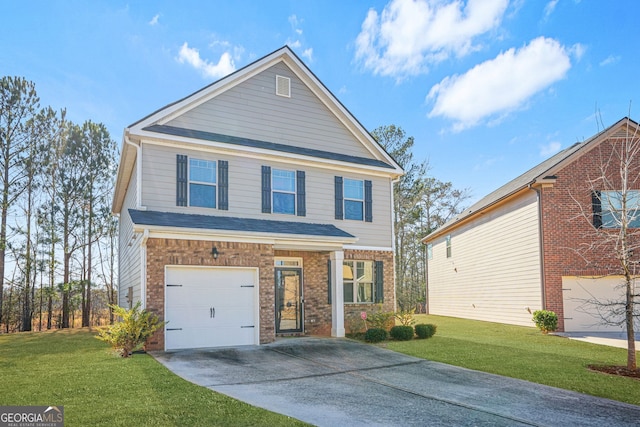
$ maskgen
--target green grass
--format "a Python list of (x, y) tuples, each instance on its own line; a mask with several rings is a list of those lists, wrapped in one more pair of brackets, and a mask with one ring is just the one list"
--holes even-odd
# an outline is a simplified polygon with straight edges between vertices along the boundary
[(85, 329), (48, 332), (0, 335), (0, 405), (63, 405), (66, 426), (133, 426), (137, 425), (176, 426), (258, 425), (275, 426), (307, 425), (300, 421), (255, 407), (188, 382), (175, 375), (148, 355), (138, 354), (126, 359), (119, 357), (105, 344), (94, 338), (94, 334)]
[(629, 378), (613, 376), (587, 370), (588, 364), (626, 365), (626, 349), (586, 343), (552, 335), (544, 335), (536, 329), (509, 325), (429, 315), (415, 315), (416, 323), (430, 323), (438, 325), (436, 335), (430, 339), (401, 342), (390, 341), (385, 344), (389, 349), (416, 357), (543, 384), (634, 404), (640, 405), (640, 381)]

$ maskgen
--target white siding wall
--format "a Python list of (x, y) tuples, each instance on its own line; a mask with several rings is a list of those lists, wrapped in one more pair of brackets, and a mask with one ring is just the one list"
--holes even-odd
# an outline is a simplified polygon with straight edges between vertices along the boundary
[(140, 258), (140, 235), (134, 241), (133, 225), (127, 209), (136, 207), (136, 199), (137, 187), (135, 167), (128, 187), (119, 220), (119, 277), (118, 304), (123, 307), (128, 307), (127, 296), (129, 287), (133, 287), (133, 303), (139, 301), (141, 297), (140, 274), (141, 263)]
[[(167, 125), (283, 144), (369, 158), (376, 158), (359, 142), (354, 140), (353, 136), (343, 125), (291, 71), (283, 64), (278, 64), (272, 67), (175, 119), (171, 120)], [(276, 74), (291, 78), (291, 98), (276, 96), (275, 91)]]
[(433, 242), (432, 258), (428, 264), (429, 313), (434, 314), (528, 326), (533, 326), (530, 312), (541, 308), (541, 283), (537, 195), (532, 191), (526, 195), (479, 218), (451, 233), (452, 257), (446, 258), (445, 236)]
[[(295, 166), (278, 162), (231, 156), (193, 150), (187, 150), (157, 145), (143, 144), (143, 170), (142, 205), (151, 210), (186, 213), (314, 223), (333, 224), (341, 229), (359, 237), (358, 246), (392, 247), (391, 193), (390, 179), (353, 174), (334, 173), (330, 170), (320, 168), (302, 167), (296, 168), (305, 171), (306, 183), (306, 208), (307, 213), (305, 217), (281, 214), (262, 214), (261, 209), (261, 166), (266, 165), (276, 169), (295, 170)], [(227, 160), (229, 164), (229, 211), (222, 211), (214, 209), (176, 206), (176, 157), (177, 153), (208, 160)], [(345, 220), (335, 220), (334, 199), (334, 175), (363, 180), (368, 179), (372, 180), (373, 200), (373, 222)]]

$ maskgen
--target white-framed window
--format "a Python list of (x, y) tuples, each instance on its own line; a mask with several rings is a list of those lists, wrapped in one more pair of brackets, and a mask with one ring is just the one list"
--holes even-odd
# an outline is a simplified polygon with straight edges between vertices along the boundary
[(272, 169), (271, 175), (272, 181), (272, 212), (286, 214), (295, 215), (296, 211), (296, 172), (286, 170)]
[[(620, 228), (622, 223), (623, 201), (622, 192), (618, 191), (600, 191), (601, 214), (602, 228)], [(627, 226), (630, 228), (640, 228), (640, 190), (630, 190), (626, 192), (626, 200)]]
[(217, 161), (189, 158), (189, 179), (188, 183), (189, 193), (189, 206), (213, 208), (216, 208), (217, 180)]
[(346, 178), (345, 177), (343, 182), (344, 194), (344, 215), (345, 219), (356, 220), (362, 221), (364, 218), (364, 181)]
[(376, 301), (375, 295), (374, 276), (374, 261), (354, 261), (351, 260), (343, 262), (343, 276), (344, 298), (344, 303), (372, 303)]
[(447, 235), (445, 239), (446, 245), (446, 256), (447, 258), (451, 258), (452, 254), (452, 250), (451, 235)]
[(427, 246), (427, 259), (429, 260), (433, 259), (433, 247), (432, 243), (428, 243)]
[(302, 267), (303, 265), (303, 260), (302, 258), (294, 257), (279, 257), (274, 260), (274, 266), (277, 267)]

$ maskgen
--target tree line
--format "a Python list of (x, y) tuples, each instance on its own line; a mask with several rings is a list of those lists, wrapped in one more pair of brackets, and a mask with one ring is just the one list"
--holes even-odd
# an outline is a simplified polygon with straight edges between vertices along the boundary
[(0, 203), (0, 327), (5, 332), (24, 331), (72, 327), (79, 319), (81, 327), (111, 321), (107, 303), (116, 303), (117, 220), (109, 213), (117, 163), (117, 149), (104, 124), (87, 121), (79, 125), (68, 120), (65, 108), (57, 111), (48, 106), (41, 107), (34, 83), (22, 77), (5, 76), (0, 79), (0, 188), (2, 192)]
[(414, 138), (407, 135), (403, 129), (394, 125), (377, 127), (371, 134), (397, 162), (404, 169), (405, 173), (394, 186), (394, 211), (396, 290), (396, 300), (400, 310), (424, 309), (426, 301), (426, 248), (420, 240), (465, 209), (464, 203), (471, 197), (470, 189), (456, 189), (451, 182), (443, 182), (429, 175), (430, 168), (427, 160), (416, 160), (413, 154)]

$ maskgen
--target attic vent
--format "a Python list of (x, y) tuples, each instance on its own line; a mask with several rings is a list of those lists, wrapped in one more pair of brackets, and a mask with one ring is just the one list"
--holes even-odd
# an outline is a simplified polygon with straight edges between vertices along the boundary
[(279, 96), (287, 97), (291, 97), (290, 80), (290, 78), (278, 75), (276, 75), (276, 94)]

